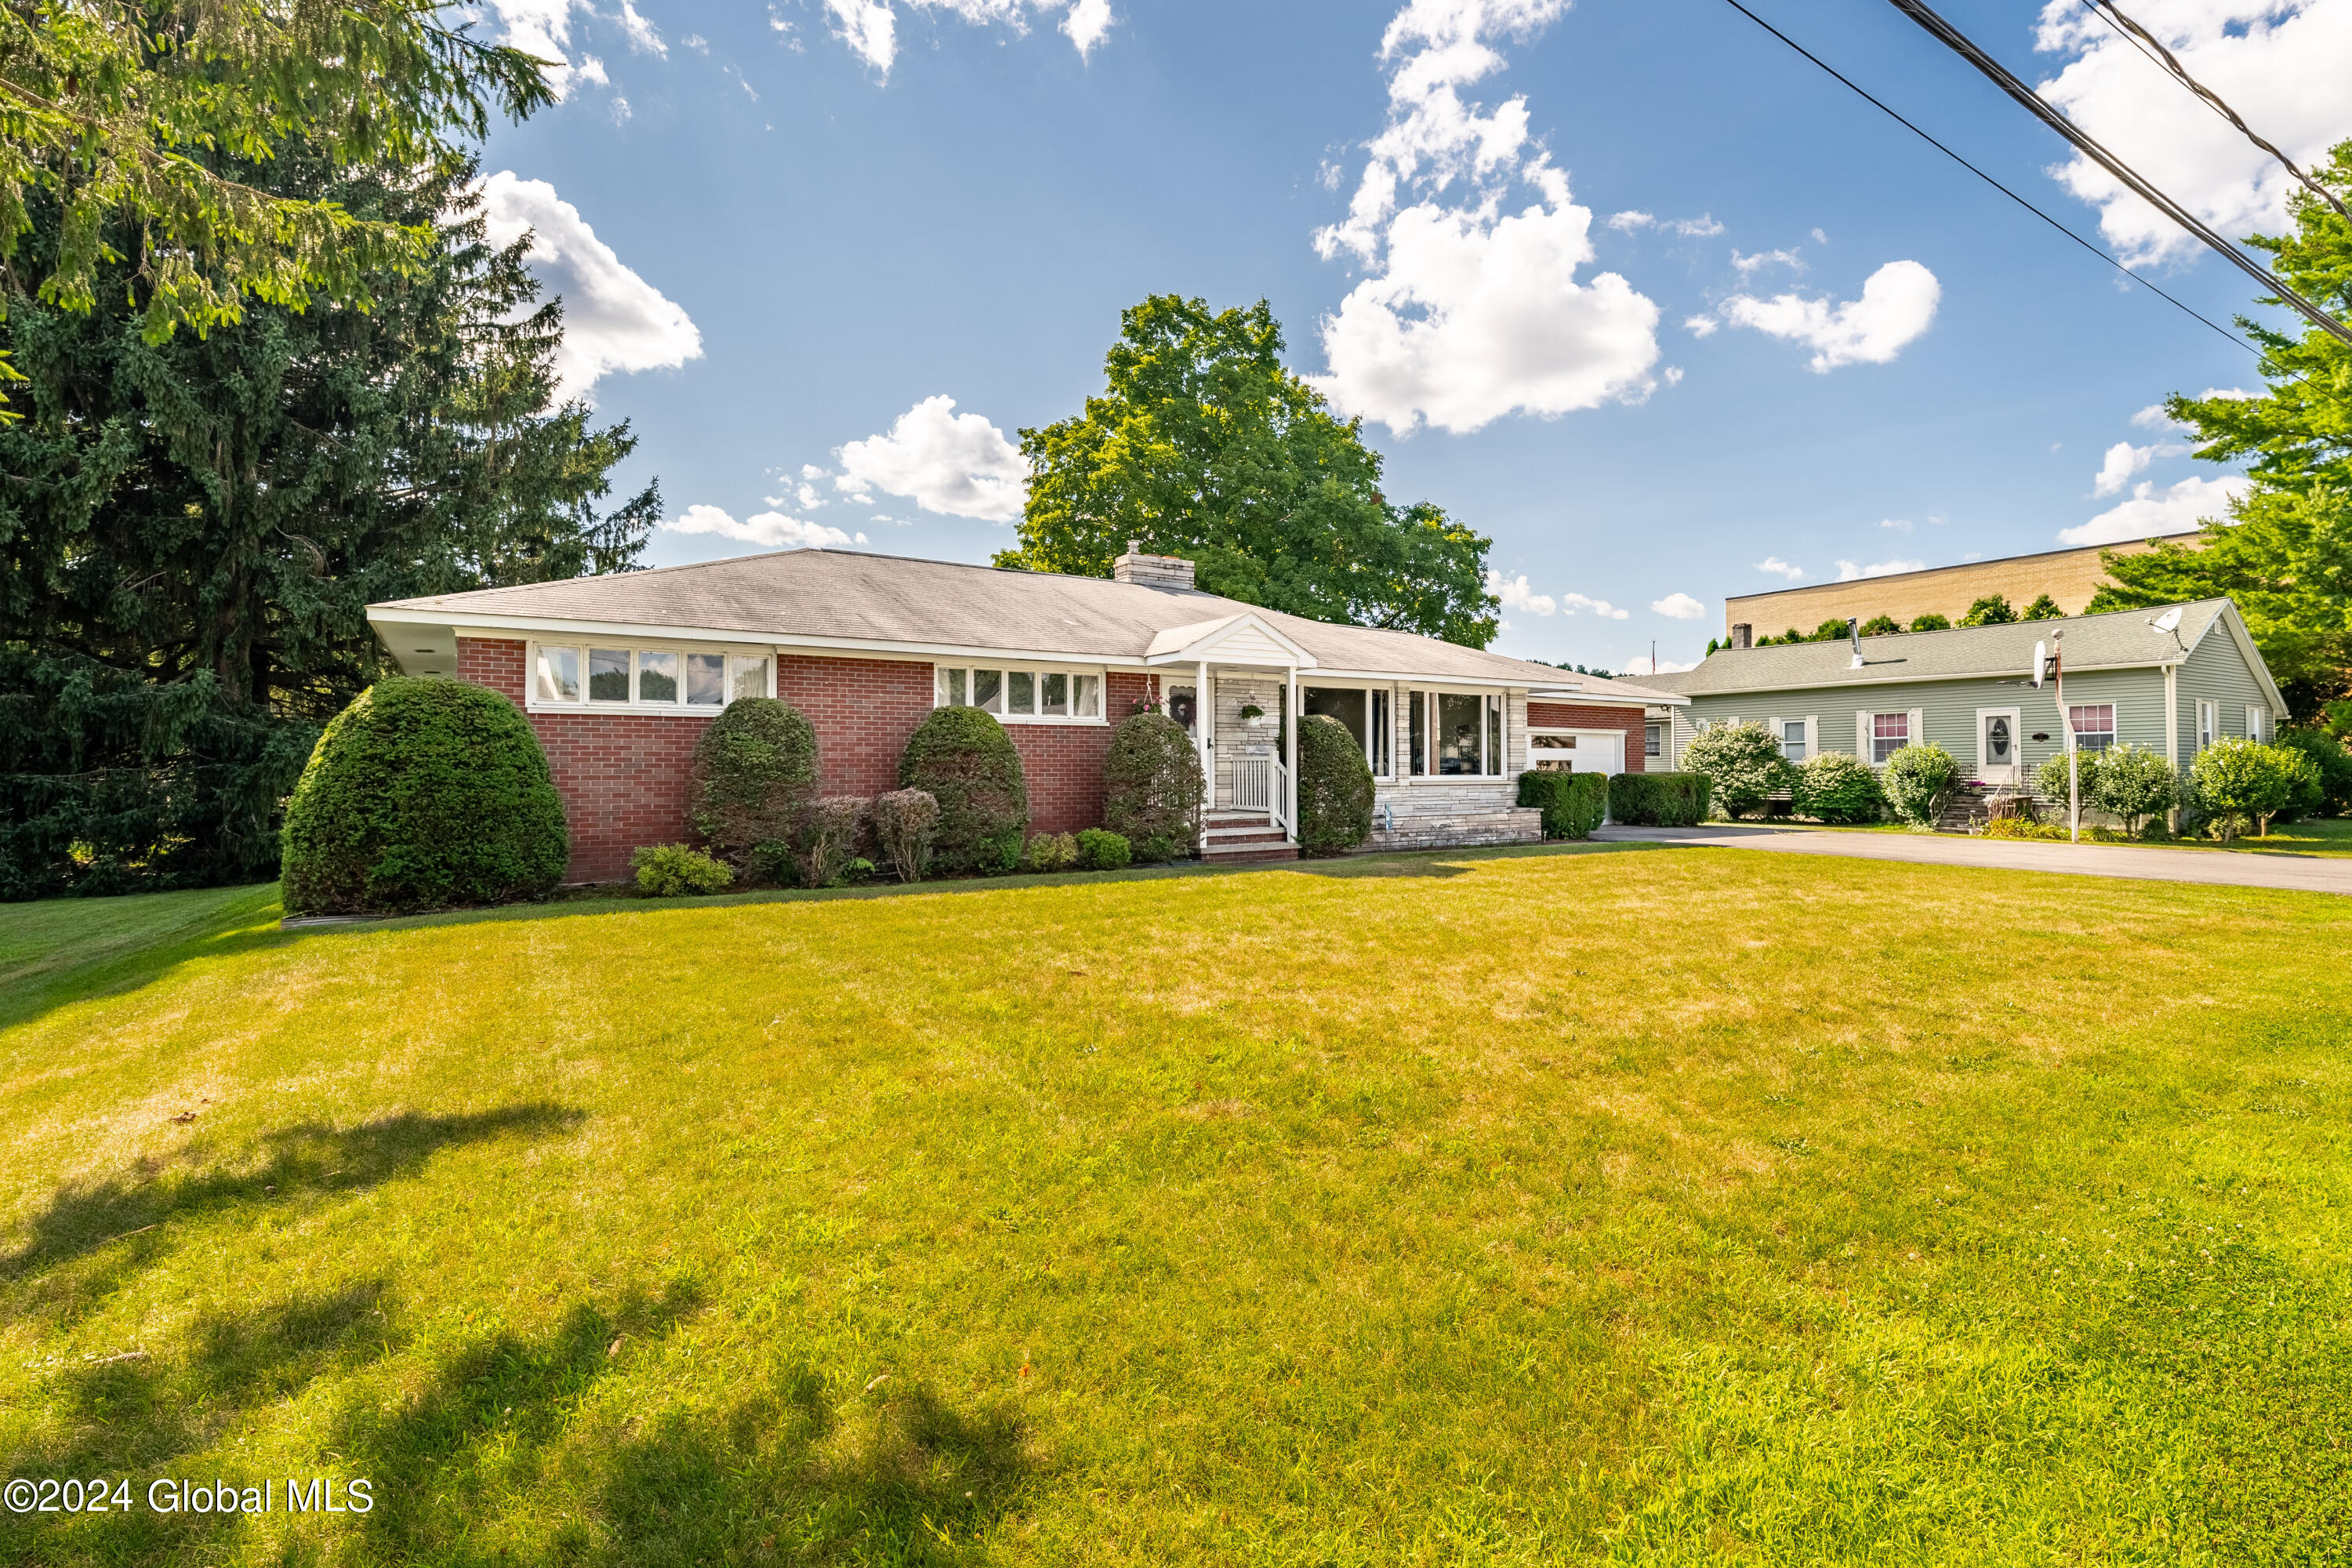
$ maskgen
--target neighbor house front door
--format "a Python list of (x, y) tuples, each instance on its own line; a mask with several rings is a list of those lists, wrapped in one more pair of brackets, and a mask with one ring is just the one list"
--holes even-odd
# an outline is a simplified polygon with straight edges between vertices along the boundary
[(1979, 710), (1979, 743), (1978, 777), (1984, 783), (1998, 784), (2014, 784), (2021, 779), (2018, 752), (2020, 713), (2018, 709)]

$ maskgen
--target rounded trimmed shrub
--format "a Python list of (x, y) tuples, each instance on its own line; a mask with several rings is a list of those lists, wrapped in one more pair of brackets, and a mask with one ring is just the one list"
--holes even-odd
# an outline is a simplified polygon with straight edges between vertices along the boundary
[(1067, 832), (1057, 834), (1040, 834), (1030, 839), (1024, 856), (1024, 868), (1034, 872), (1047, 873), (1063, 871), (1077, 867), (1081, 852), (1075, 837)]
[(2273, 745), (2301, 753), (2314, 764), (2316, 785), (2291, 804), (2290, 809), (2298, 816), (2341, 816), (2352, 811), (2352, 754), (2341, 741), (2321, 729), (2292, 727), (2281, 730)]
[(791, 705), (772, 698), (740, 698), (730, 703), (706, 729), (697, 743), (690, 766), (691, 816), (696, 829), (715, 850), (756, 882), (777, 880), (792, 864), (801, 818), (816, 790), (819, 774), (817, 739), (811, 721)]
[(933, 710), (912, 735), (899, 763), (901, 787), (922, 790), (933, 797), (940, 814), (933, 844), (933, 858), (943, 871), (995, 873), (1011, 869), (1019, 863), (1030, 815), (1021, 759), (1013, 741), (995, 718), (976, 707), (946, 707)]
[(1311, 855), (1337, 855), (1353, 848), (1370, 837), (1374, 785), (1360, 742), (1338, 718), (1312, 713), (1302, 718), (1297, 730), (1297, 836), (1303, 852)]
[(557, 886), (569, 858), (564, 810), (537, 735), (513, 701), (486, 688), (444, 678), (392, 677), (368, 689), (328, 725), (288, 802), (284, 832), (283, 900), (289, 913), (394, 913), (541, 898)]
[(1908, 744), (1894, 752), (1886, 763), (1881, 783), (1882, 791), (1895, 816), (1915, 827), (1932, 828), (1962, 779), (1958, 761), (1944, 748), (1931, 744)]
[(1106, 767), (1106, 827), (1129, 840), (1133, 860), (1147, 864), (1193, 857), (1199, 847), (1204, 787), (1202, 772), (1192, 738), (1181, 725), (1163, 713), (1149, 710), (1124, 721), (1114, 734)]
[(1718, 724), (1698, 733), (1686, 747), (1684, 760), (1687, 769), (1706, 774), (1711, 782), (1713, 800), (1732, 820), (1760, 811), (1770, 795), (1792, 786), (1793, 771), (1786, 760), (1780, 745), (1761, 724), (1751, 722)]
[(1114, 870), (1123, 868), (1130, 863), (1131, 847), (1123, 836), (1103, 829), (1088, 827), (1076, 835), (1079, 868), (1089, 870)]
[(1853, 754), (1826, 751), (1817, 754), (1797, 769), (1793, 793), (1795, 812), (1830, 825), (1849, 825), (1878, 822), (1884, 810), (1885, 800), (1874, 772)]

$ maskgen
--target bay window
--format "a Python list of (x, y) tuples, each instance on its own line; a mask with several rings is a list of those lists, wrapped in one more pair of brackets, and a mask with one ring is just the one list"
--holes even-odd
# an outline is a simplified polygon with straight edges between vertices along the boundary
[(1009, 721), (1101, 722), (1104, 717), (1104, 678), (1102, 674), (1036, 669), (941, 665), (935, 667), (935, 707), (974, 707)]
[(596, 706), (714, 712), (736, 698), (770, 696), (770, 660), (766, 655), (719, 651), (535, 644), (530, 646), (529, 702), (531, 707)]

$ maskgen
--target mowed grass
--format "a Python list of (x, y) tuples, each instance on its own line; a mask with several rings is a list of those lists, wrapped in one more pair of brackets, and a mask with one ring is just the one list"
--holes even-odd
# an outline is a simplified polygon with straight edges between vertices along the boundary
[[(2351, 900), (1699, 849), (1394, 858), (1339, 868), (667, 906), (624, 901), (356, 930), (279, 931), (269, 889), (0, 910), (0, 1473), (279, 1484), (270, 1515), (0, 1517), (0, 1560), (29, 1563), (2322, 1563), (2352, 1551)], [(289, 1515), (287, 1476), (369, 1479), (372, 1512)]]

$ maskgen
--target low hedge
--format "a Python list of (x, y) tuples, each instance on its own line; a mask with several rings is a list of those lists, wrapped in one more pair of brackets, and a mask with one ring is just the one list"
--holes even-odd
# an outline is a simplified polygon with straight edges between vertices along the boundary
[(1553, 839), (1583, 839), (1606, 818), (1610, 792), (1609, 776), (1600, 773), (1530, 772), (1518, 774), (1517, 805), (1541, 808), (1544, 837)]
[(1611, 775), (1608, 787), (1609, 816), (1618, 824), (1632, 826), (1696, 826), (1707, 818), (1711, 802), (1711, 781), (1704, 774), (1686, 773), (1628, 773)]

